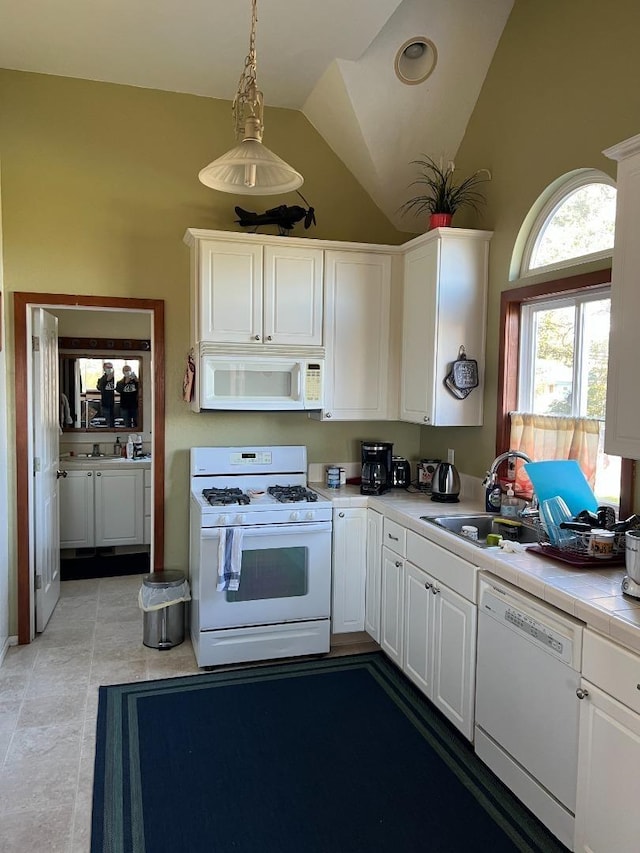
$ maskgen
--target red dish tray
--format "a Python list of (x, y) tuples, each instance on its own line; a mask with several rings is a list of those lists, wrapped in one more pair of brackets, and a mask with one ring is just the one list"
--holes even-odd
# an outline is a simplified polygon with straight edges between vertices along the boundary
[(605, 559), (601, 558), (584, 557), (570, 552), (565, 551), (550, 545), (532, 545), (525, 548), (528, 552), (539, 556), (551, 558), (568, 564), (574, 567), (583, 568), (609, 568), (625, 565), (625, 554), (621, 553)]

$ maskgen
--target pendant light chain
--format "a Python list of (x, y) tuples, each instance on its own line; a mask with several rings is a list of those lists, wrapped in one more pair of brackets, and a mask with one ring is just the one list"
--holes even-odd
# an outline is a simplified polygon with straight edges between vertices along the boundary
[(252, 0), (252, 13), (249, 52), (245, 59), (244, 69), (240, 77), (237, 90), (232, 107), (236, 138), (241, 140), (245, 135), (247, 118), (253, 118), (252, 127), (258, 139), (261, 139), (263, 130), (263, 94), (257, 88), (257, 64), (256, 41), (257, 15), (257, 0)]
[(232, 106), (232, 112), (235, 134), (239, 144), (201, 169), (198, 175), (200, 181), (206, 186), (219, 191), (244, 195), (277, 195), (297, 190), (303, 183), (303, 176), (291, 166), (262, 144), (264, 127), (263, 116), (263, 93), (258, 89), (256, 47), (257, 0), (251, 0), (252, 14), (249, 49)]

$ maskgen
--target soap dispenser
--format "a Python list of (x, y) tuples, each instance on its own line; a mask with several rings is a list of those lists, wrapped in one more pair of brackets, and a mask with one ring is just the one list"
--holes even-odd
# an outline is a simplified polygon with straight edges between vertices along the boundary
[(485, 510), (488, 512), (500, 512), (502, 495), (500, 487), (494, 474), (492, 477), (487, 471), (487, 475), (482, 485), (485, 487)]
[(114, 444), (113, 449), (113, 455), (116, 456), (121, 456), (122, 454), (122, 446), (120, 440), (118, 435)]
[(515, 495), (512, 485), (509, 484), (506, 495), (502, 498), (500, 510), (501, 515), (506, 518), (516, 518), (518, 514), (519, 502)]

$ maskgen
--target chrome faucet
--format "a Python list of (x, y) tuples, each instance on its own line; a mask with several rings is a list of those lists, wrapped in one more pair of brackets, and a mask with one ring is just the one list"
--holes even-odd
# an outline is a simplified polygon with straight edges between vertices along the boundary
[[(503, 462), (511, 457), (516, 457), (522, 459), (526, 462), (534, 461), (524, 453), (516, 450), (510, 450), (498, 455), (491, 464), (483, 482), (484, 487), (494, 486), (497, 482), (497, 472), (499, 467)], [(537, 516), (538, 512), (538, 501), (534, 492), (531, 502), (527, 504), (518, 514), (522, 517), (533, 516)]]
[(520, 451), (513, 450), (509, 450), (497, 456), (492, 463), (487, 473), (485, 481), (487, 485), (495, 483), (497, 479), (497, 471), (501, 463), (511, 457), (515, 457), (523, 459), (526, 463), (534, 461), (524, 453)]

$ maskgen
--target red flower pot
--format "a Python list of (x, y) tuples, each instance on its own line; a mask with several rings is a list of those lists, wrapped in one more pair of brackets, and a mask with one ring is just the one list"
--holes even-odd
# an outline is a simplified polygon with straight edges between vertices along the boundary
[(432, 213), (430, 216), (429, 226), (429, 230), (440, 227), (449, 227), (451, 224), (452, 214), (448, 213)]

